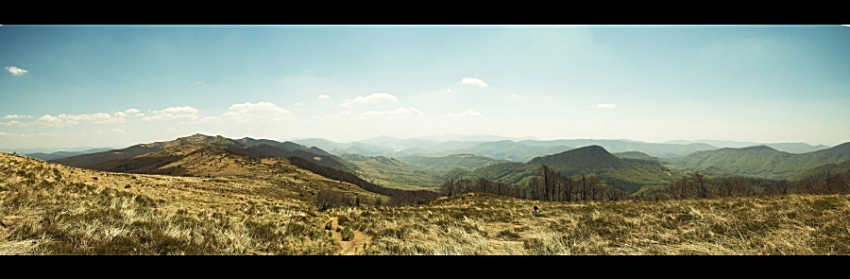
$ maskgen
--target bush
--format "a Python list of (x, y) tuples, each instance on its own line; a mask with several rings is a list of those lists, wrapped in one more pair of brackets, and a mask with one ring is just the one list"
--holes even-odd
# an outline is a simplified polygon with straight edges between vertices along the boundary
[(346, 228), (343, 229), (342, 234), (342, 240), (345, 241), (349, 241), (353, 239), (354, 237), (354, 233), (346, 227)]

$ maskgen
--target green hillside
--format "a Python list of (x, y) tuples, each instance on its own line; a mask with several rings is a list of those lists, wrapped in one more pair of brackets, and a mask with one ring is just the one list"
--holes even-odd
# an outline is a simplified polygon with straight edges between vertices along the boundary
[(806, 180), (813, 178), (822, 179), (829, 170), (830, 174), (842, 173), (850, 171), (850, 161), (846, 161), (838, 164), (833, 163), (820, 166), (802, 171), (796, 174), (788, 179), (793, 181)]
[(484, 178), (496, 182), (501, 182), (510, 185), (518, 184), (519, 182), (528, 177), (538, 175), (539, 171), (535, 166), (517, 162), (507, 162), (505, 163), (500, 163), (478, 168), (471, 171), (465, 176), (461, 178), (476, 180), (480, 178)]
[(398, 160), (381, 156), (371, 157), (353, 154), (344, 154), (341, 157), (356, 165), (358, 170), (356, 173), (365, 179), (379, 185), (392, 188), (405, 189), (410, 189), (433, 188), (439, 187), (443, 180), (438, 174), (417, 169), (410, 166)]
[(470, 170), (481, 167), (499, 163), (510, 162), (506, 160), (498, 160), (472, 154), (456, 154), (452, 155), (436, 157), (424, 156), (417, 156), (401, 157), (397, 159), (410, 166), (430, 172), (435, 173), (444, 173), (456, 168), (460, 168)]
[(761, 146), (742, 148), (725, 148), (717, 150), (696, 152), (687, 156), (671, 160), (673, 164), (694, 169), (705, 169), (713, 166), (726, 174), (755, 176), (778, 179), (789, 178), (810, 169), (819, 167), (828, 164), (835, 164), (850, 161), (850, 143), (847, 143), (828, 149), (800, 154), (794, 154), (776, 150), (766, 146)]
[(600, 146), (588, 146), (550, 155), (535, 158), (525, 164), (515, 162), (494, 164), (468, 171), (458, 168), (446, 173), (444, 177), (448, 179), (470, 179), (475, 180), (481, 178), (504, 183), (510, 185), (523, 185), (535, 177), (540, 175), (540, 166), (545, 165), (564, 176), (595, 175), (604, 181), (608, 181), (630, 192), (634, 192), (644, 186), (655, 185), (664, 185), (674, 179), (667, 169), (655, 160), (629, 159), (631, 158), (622, 159), (608, 152)]
[(651, 156), (662, 158), (674, 158), (683, 156), (697, 151), (706, 150), (715, 150), (717, 147), (702, 143), (682, 144), (668, 144), (650, 143), (620, 140), (604, 140), (582, 139), (573, 139), (571, 140), (563, 140), (541, 141), (529, 140), (521, 141), (518, 143), (530, 146), (556, 146), (560, 145), (581, 147), (595, 145), (601, 146), (609, 152), (623, 152), (636, 151), (645, 153)]
[(468, 153), (492, 158), (510, 160), (516, 162), (526, 162), (535, 157), (561, 152), (572, 149), (574, 147), (561, 145), (549, 146), (531, 146), (507, 140), (502, 141), (488, 142), (478, 144), (470, 148), (464, 149), (464, 153)]
[(659, 158), (651, 156), (645, 153), (636, 151), (631, 151), (627, 152), (621, 152), (611, 153), (614, 155), (620, 158), (625, 159), (633, 159), (652, 160), (657, 161), (660, 159)]

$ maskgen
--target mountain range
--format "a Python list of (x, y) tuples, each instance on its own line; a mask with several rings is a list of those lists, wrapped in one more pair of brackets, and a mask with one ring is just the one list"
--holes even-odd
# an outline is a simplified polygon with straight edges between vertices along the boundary
[[(832, 164), (839, 169), (850, 160), (850, 142), (830, 148), (797, 154), (779, 150), (765, 145), (740, 148), (717, 148), (706, 143), (651, 143), (623, 140), (600, 140), (584, 139), (541, 141), (537, 140), (473, 142), (453, 141), (439, 142), (426, 139), (400, 139), (384, 136), (358, 142), (338, 143), (318, 138), (282, 142), (266, 139), (241, 138), (237, 139), (196, 134), (169, 141), (139, 144), (124, 148), (101, 151), (91, 150), (86, 153), (55, 159), (43, 157), (49, 161), (69, 166), (117, 172), (172, 174), (176, 175), (187, 174), (183, 163), (175, 163), (206, 154), (208, 162), (196, 158), (198, 164), (207, 166), (218, 165), (215, 160), (230, 156), (241, 156), (255, 160), (265, 158), (301, 158), (313, 164), (356, 175), (364, 179), (389, 187), (406, 189), (435, 188), (448, 179), (475, 179), (484, 178), (509, 184), (522, 185), (538, 174), (541, 166), (545, 165), (565, 176), (594, 175), (633, 192), (644, 186), (666, 184), (681, 176), (685, 171), (698, 170), (710, 175), (738, 175), (782, 179), (797, 178), (801, 175), (813, 175)], [(207, 167), (196, 167), (212, 174), (222, 170)], [(233, 161), (243, 166), (251, 160), (242, 159)]]
[(128, 164), (139, 160), (136, 156), (161, 151), (168, 148), (191, 144), (208, 144), (222, 149), (231, 153), (255, 158), (284, 157), (295, 156), (313, 161), (319, 165), (353, 173), (355, 166), (336, 156), (314, 147), (310, 148), (291, 142), (278, 142), (272, 140), (245, 138), (235, 140), (219, 136), (210, 136), (199, 134), (168, 141), (134, 145), (126, 148), (73, 156), (49, 161), (69, 166), (87, 168), (97, 167), (101, 170), (111, 170), (104, 166)]
[(797, 174), (813, 168), (828, 164), (835, 164), (850, 161), (850, 142), (848, 142), (831, 148), (799, 154), (795, 154), (774, 149), (765, 145), (741, 148), (725, 148), (708, 151), (699, 151), (670, 161), (674, 164), (688, 168), (697, 169), (715, 168), (727, 174), (754, 176), (779, 179), (792, 177)]

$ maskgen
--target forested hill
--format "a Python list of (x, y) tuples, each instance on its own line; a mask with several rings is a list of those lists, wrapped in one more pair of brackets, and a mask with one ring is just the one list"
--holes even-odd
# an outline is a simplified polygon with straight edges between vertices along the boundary
[(850, 161), (850, 143), (845, 143), (832, 148), (800, 154), (794, 154), (776, 150), (766, 146), (761, 146), (742, 148), (725, 148), (716, 150), (696, 152), (690, 155), (671, 160), (675, 164), (694, 169), (705, 169), (711, 167), (717, 168), (726, 173), (736, 175), (761, 176), (778, 179), (791, 177), (806, 170), (829, 164), (835, 164)]

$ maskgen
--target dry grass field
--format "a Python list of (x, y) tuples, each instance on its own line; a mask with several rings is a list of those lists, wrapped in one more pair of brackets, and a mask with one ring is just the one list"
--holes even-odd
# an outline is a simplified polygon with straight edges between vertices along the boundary
[[(850, 254), (850, 195), (805, 196), (801, 195), (671, 201), (576, 202), (572, 203), (542, 202), (472, 193), (437, 200), (423, 206), (336, 208), (320, 212), (311, 202), (320, 190), (348, 191), (378, 197), (350, 184), (333, 181), (288, 164), (285, 159), (263, 159), (247, 160), (208, 150), (197, 149), (179, 151), (184, 158), (166, 165), (200, 177), (114, 173), (72, 168), (0, 152), (0, 254), (148, 254), (163, 255), (214, 254), (404, 254), (438, 255), (451, 254), (475, 255), (602, 254), (725, 255)], [(536, 204), (543, 214), (534, 217), (530, 211)]]
[[(461, 254), (536, 255), (540, 254), (649, 255), (764, 255), (817, 254), (821, 255), (850, 254), (850, 195), (802, 196), (798, 195), (725, 199), (652, 202), (644, 201), (560, 203), (529, 201), (483, 194), (468, 193), (460, 196), (439, 200), (428, 206), (418, 207), (338, 210), (332, 213), (343, 223), (362, 231), (374, 238), (362, 253), (369, 254)], [(530, 211), (535, 204), (541, 208), (542, 215), (533, 216)]]
[[(71, 168), (4, 153), (0, 153), (0, 246), (0, 254), (329, 254), (339, 250), (340, 244), (321, 227), (329, 217), (318, 215), (311, 201), (318, 191), (328, 189), (357, 192), (363, 195), (371, 195), (351, 184), (339, 183), (291, 166), (282, 161), (267, 159), (242, 164), (259, 168), (276, 166), (290, 171), (251, 176), (229, 175), (209, 178), (113, 173)], [(233, 170), (235, 166), (221, 166), (223, 170)], [(189, 159), (186, 165), (189, 169), (193, 168)]]

